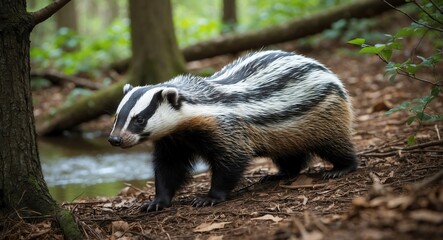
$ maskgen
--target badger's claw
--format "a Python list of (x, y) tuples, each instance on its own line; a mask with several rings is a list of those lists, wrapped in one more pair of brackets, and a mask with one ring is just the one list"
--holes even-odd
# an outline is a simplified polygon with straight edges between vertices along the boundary
[(356, 168), (356, 166), (349, 166), (351, 167), (343, 168), (338, 168), (334, 167), (333, 169), (323, 172), (322, 177), (322, 179), (326, 180), (327, 179), (332, 179), (340, 177), (346, 174), (355, 170)]
[(151, 202), (146, 202), (142, 204), (140, 208), (140, 212), (151, 212), (163, 210), (163, 209), (171, 206), (171, 204), (170, 202), (158, 199), (155, 199)]
[(220, 203), (224, 201), (224, 200), (219, 199), (210, 197), (196, 197), (192, 202), (192, 206), (195, 207), (200, 207), (213, 206)]

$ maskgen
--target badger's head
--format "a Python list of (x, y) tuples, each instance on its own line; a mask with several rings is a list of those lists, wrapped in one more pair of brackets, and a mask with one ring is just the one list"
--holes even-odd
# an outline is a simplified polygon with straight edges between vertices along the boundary
[(180, 112), (181, 102), (177, 88), (158, 85), (152, 86), (136, 87), (126, 84), (123, 89), (124, 96), (117, 109), (113, 128), (108, 139), (113, 146), (118, 146), (124, 148), (128, 148), (133, 146), (146, 140), (154, 140), (169, 134), (177, 124)]

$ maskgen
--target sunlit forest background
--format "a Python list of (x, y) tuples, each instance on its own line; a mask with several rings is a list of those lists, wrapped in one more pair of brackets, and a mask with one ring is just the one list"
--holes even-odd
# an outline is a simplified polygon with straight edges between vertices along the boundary
[[(439, 0), (210, 0), (73, 0), (59, 10), (44, 11), (47, 5), (64, 5), (64, 1), (40, 0), (0, 1), (0, 61), (0, 67), (5, 74), (0, 75), (0, 138), (1, 146), (0, 169), (11, 169), (1, 173), (0, 206), (9, 204), (7, 214), (18, 214), (18, 218), (0, 223), (0, 238), (11, 239), (63, 239), (56, 217), (45, 214), (55, 206), (72, 214), (84, 238), (99, 239), (235, 239), (440, 239), (443, 233), (443, 161), (443, 98), (443, 1)], [(354, 115), (351, 140), (360, 164), (355, 171), (335, 179), (320, 179), (317, 175), (334, 167), (321, 157), (314, 156), (310, 165), (295, 178), (268, 185), (260, 180), (276, 173), (277, 169), (271, 158), (248, 159), (250, 165), (230, 199), (216, 206), (197, 208), (191, 206), (194, 198), (211, 191), (211, 168), (199, 157), (193, 164), (192, 180), (173, 197), (171, 207), (156, 213), (140, 212), (141, 207), (156, 197), (154, 145), (148, 140), (128, 149), (111, 146), (108, 140), (124, 85), (128, 83), (135, 86), (159, 84), (180, 74), (200, 75), (202, 81), (247, 52), (274, 49), (297, 53), (317, 60), (339, 77), (348, 92)], [(24, 25), (13, 17), (21, 14)], [(31, 213), (29, 218), (22, 212)]]
[[(34, 30), (32, 36), (31, 58), (34, 69), (56, 68), (66, 74), (72, 74), (80, 72), (95, 73), (114, 62), (128, 58), (130, 54), (130, 33), (127, 6), (128, 2), (124, 0), (114, 1), (96, 0), (98, 1), (76, 0), (66, 7), (73, 8), (71, 4), (75, 3), (75, 17), (69, 19), (70, 24), (76, 28), (58, 27), (63, 24), (57, 21), (57, 17), (52, 18)], [(284, 23), (290, 19), (299, 18), (342, 4), (350, 3), (352, 0), (319, 0), (309, 1), (287, 0), (278, 1), (256, 0), (237, 1), (237, 13), (238, 23), (236, 27), (236, 32), (243, 32), (265, 28)], [(172, 5), (175, 29), (178, 42), (181, 47), (219, 36), (225, 26), (222, 22), (222, 1), (173, 0)], [(322, 38), (340, 38), (345, 42), (353, 37), (371, 35), (367, 28), (375, 24), (375, 21), (367, 20), (343, 20), (335, 23), (330, 31), (323, 33)], [(30, 1), (30, 10), (39, 8), (45, 5), (49, 1)], [(304, 39), (309, 43), (320, 42), (319, 37)], [(75, 49), (75, 51), (64, 51), (64, 49)], [(375, 37), (373, 33), (370, 37)]]
[[(116, 78), (109, 73), (115, 64), (131, 58), (131, 29), (129, 13), (129, 2), (125, 0), (108, 1), (104, 0), (76, 0), (71, 2), (43, 24), (38, 25), (31, 34), (31, 48), (30, 52), (32, 85), (34, 92), (34, 103), (37, 107), (33, 114), (38, 117), (45, 114), (54, 116), (60, 113), (59, 106), (70, 106), (83, 96), (90, 96), (99, 88), (104, 88), (125, 78), (126, 72), (119, 72)], [(131, 171), (139, 165), (144, 165), (149, 157), (145, 157), (143, 153), (134, 153), (132, 162), (125, 165), (129, 168), (121, 168), (119, 159), (123, 156), (115, 149), (109, 149), (103, 135), (107, 134), (109, 122), (109, 115), (106, 121), (99, 121), (93, 126), (99, 133), (83, 132), (81, 140), (52, 140), (43, 138), (40, 142), (40, 150), (46, 178), (50, 186), (62, 186), (62, 188), (51, 188), (53, 195), (62, 200), (72, 200), (80, 193), (74, 189), (82, 189), (82, 184), (102, 184), (82, 194), (88, 196), (113, 194), (121, 188), (121, 180), (142, 180), (136, 184), (142, 184), (143, 180), (152, 176), (152, 170)], [(243, 0), (235, 1), (234, 22), (226, 22), (223, 6), (227, 1), (172, 0), (173, 23), (178, 44), (181, 49), (191, 45), (222, 36), (252, 32), (283, 25), (288, 22), (327, 12), (334, 8), (351, 4), (352, 0), (315, 0), (311, 1), (289, 0), (274, 1), (262, 0)], [(292, 42), (292, 49), (310, 49), (315, 55), (325, 50), (336, 51), (336, 57), (344, 56), (364, 57), (348, 43), (351, 39), (371, 50), (371, 44), (387, 41), (393, 36), (385, 33), (393, 33), (403, 28), (402, 24), (394, 24), (401, 14), (375, 18), (351, 19), (340, 19), (332, 23), (330, 28), (314, 35), (308, 35)], [(65, 78), (76, 76), (88, 82), (100, 84), (94, 88), (61, 84), (61, 88), (46, 89), (55, 84), (45, 77), (46, 72)], [(46, 0), (28, 0), (28, 11), (38, 10), (52, 1)], [(209, 69), (201, 69), (196, 74), (211, 74), (221, 67), (220, 63), (208, 63)], [(427, 39), (418, 40), (406, 42), (405, 47), (416, 44), (426, 46), (430, 43)], [(417, 11), (412, 5), (401, 8), (409, 14), (417, 15)], [(82, 158), (82, 153), (95, 148), (104, 150)], [(374, 49), (382, 54), (392, 54), (392, 49), (380, 50), (380, 45)], [(414, 69), (415, 63), (408, 60), (404, 62), (406, 69)], [(106, 163), (113, 166), (111, 173), (101, 170)], [(76, 141), (79, 147), (75, 150), (70, 146)], [(413, 38), (422, 32), (417, 30), (416, 34), (410, 34)], [(348, 66), (345, 64), (332, 67), (341, 68)], [(65, 135), (71, 135), (72, 131), (64, 131)], [(107, 108), (106, 113), (113, 115), (112, 111)], [(440, 40), (432, 43), (438, 47)], [(398, 41), (391, 46), (401, 46)], [(424, 111), (411, 116), (423, 115)], [(362, 66), (354, 65), (355, 70)], [(438, 51), (433, 56), (439, 57)], [(428, 115), (437, 118), (439, 115)], [(102, 155), (102, 151), (110, 154)], [(412, 32), (406, 29), (402, 32)], [(224, 59), (221, 64), (227, 64)]]

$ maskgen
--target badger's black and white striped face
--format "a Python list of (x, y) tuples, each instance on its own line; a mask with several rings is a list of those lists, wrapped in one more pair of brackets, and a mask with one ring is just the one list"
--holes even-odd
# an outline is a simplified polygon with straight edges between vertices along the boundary
[(131, 147), (143, 141), (161, 137), (169, 133), (173, 129), (176, 124), (176, 120), (179, 115), (180, 106), (178, 89), (174, 88), (162, 86), (152, 86), (136, 87), (126, 84), (124, 87), (124, 96), (117, 109), (113, 128), (108, 139), (113, 146), (119, 146), (123, 148)]

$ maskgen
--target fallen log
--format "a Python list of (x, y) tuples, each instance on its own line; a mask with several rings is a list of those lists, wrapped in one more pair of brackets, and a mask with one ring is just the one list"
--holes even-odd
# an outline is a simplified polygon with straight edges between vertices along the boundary
[(104, 89), (99, 90), (90, 96), (84, 96), (70, 106), (64, 106), (57, 109), (56, 114), (48, 114), (36, 118), (36, 131), (39, 136), (57, 134), (67, 129), (71, 129), (81, 123), (92, 120), (106, 113), (110, 114), (114, 112), (123, 94), (122, 89), (126, 81), (120, 81)]
[(30, 75), (31, 79), (39, 78), (43, 78), (48, 80), (49, 81), (54, 84), (61, 85), (68, 82), (74, 83), (76, 87), (87, 88), (87, 89), (96, 90), (100, 89), (104, 86), (103, 85), (99, 83), (93, 82), (91, 80), (79, 77), (65, 75), (59, 72), (57, 72), (53, 70), (43, 72), (31, 71)]

